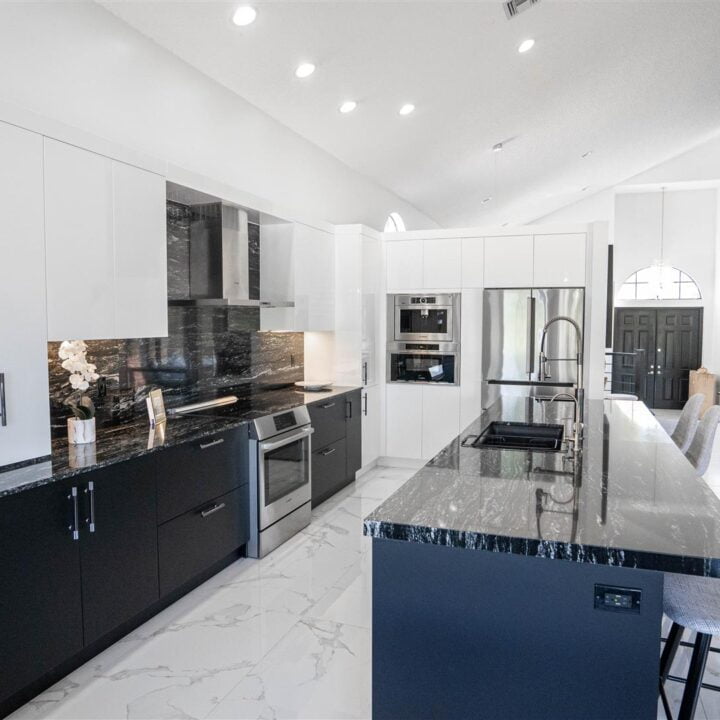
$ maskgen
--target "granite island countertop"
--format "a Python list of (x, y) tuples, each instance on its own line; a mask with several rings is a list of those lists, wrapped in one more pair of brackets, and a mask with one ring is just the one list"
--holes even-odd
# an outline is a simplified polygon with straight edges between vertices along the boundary
[(151, 430), (146, 418), (132, 422), (127, 422), (98, 429), (96, 443), (74, 446), (68, 443), (66, 437), (53, 440), (50, 459), (0, 471), (0, 497), (61, 480), (160, 450), (190, 442), (247, 424), (258, 417), (314, 403), (358, 389), (350, 386), (334, 386), (331, 390), (320, 392), (303, 392), (292, 387), (254, 392), (241, 397), (238, 403), (221, 409), (181, 416), (169, 416), (165, 427)]
[(586, 403), (583, 451), (577, 459), (564, 454), (464, 447), (466, 437), (479, 434), (494, 420), (546, 423), (572, 422), (573, 403), (547, 403), (519, 397), (503, 397), (364, 520), (364, 533), (372, 537), (565, 560), (720, 577), (720, 500), (703, 480), (695, 476), (694, 469), (641, 401), (591, 400)]

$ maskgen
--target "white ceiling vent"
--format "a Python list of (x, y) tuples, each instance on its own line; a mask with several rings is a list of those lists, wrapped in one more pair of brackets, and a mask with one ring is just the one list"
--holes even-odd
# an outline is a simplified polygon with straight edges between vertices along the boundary
[(541, 0), (505, 0), (504, 5), (505, 11), (508, 19), (511, 19), (521, 12), (523, 12), (539, 2)]

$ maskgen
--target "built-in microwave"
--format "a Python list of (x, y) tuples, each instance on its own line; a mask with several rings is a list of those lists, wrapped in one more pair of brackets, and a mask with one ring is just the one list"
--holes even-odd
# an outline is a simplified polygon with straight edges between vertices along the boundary
[(387, 375), (389, 382), (403, 382), (459, 385), (459, 349), (456, 344), (440, 343), (390, 343), (388, 347), (388, 360)]
[(457, 294), (404, 294), (390, 296), (388, 327), (393, 329), (391, 341), (455, 343), (459, 342), (459, 311)]

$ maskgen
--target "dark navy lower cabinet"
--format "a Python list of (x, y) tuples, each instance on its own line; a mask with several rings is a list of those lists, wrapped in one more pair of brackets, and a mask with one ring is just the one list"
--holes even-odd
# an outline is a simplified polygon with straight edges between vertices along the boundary
[(189, 445), (172, 448), (0, 498), (0, 717), (4, 717), (238, 557), (248, 539), (249, 514), (247, 446), (240, 428)]
[(81, 555), (84, 643), (88, 645), (137, 615), (159, 599), (155, 469), (154, 457), (133, 460), (80, 476), (81, 506), (80, 551)]
[(77, 484), (60, 482), (0, 499), (0, 672), (0, 717), (13, 708), (5, 708), (4, 702), (83, 648), (80, 555), (75, 508), (79, 502)]

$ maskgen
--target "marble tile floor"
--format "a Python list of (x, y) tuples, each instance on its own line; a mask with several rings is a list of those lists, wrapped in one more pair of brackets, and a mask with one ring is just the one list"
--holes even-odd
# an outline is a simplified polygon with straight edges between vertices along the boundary
[[(11, 715), (11, 720), (149, 718), (230, 720), (295, 718), (344, 720), (351, 718), (371, 718), (371, 565), (370, 540), (362, 536), (362, 518), (402, 485), (415, 471), (380, 466), (315, 510), (311, 526), (263, 560), (244, 559), (233, 564)], [(697, 720), (720, 720), (720, 693), (703, 690), (696, 714)], [(711, 654), (704, 680), (720, 685), (720, 654)], [(675, 713), (679, 708), (683, 686), (669, 681), (666, 688)], [(680, 649), (672, 672), (685, 676), (691, 650)], [(720, 461), (715, 476), (720, 489)], [(660, 703), (657, 718), (665, 718)]]

